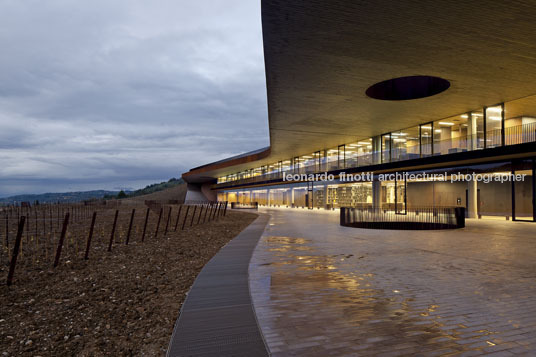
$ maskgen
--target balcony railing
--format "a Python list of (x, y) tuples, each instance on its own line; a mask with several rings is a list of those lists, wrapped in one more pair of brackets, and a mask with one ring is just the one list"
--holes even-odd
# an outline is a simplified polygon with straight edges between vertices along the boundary
[[(297, 165), (293, 168), (279, 172), (269, 172), (251, 177), (241, 177), (237, 179), (219, 183), (229, 185), (240, 185), (266, 181), (283, 179), (283, 175), (294, 174), (313, 174), (321, 172), (368, 166), (377, 164), (402, 161), (427, 157), (479, 150), (501, 146), (503, 138), (501, 129), (486, 131), (486, 141), (484, 142), (484, 132), (472, 135), (444, 140), (436, 140), (432, 142), (417, 144), (396, 145), (390, 150), (364, 153), (352, 156), (342, 160), (335, 156), (321, 159), (321, 161), (310, 165)], [(536, 142), (536, 122), (517, 126), (509, 127), (504, 130), (504, 138), (505, 146)]]

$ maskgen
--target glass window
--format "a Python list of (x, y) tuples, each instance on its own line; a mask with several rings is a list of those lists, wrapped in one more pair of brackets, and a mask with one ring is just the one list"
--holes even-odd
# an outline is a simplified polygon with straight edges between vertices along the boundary
[(504, 125), (505, 131), (505, 145), (512, 145), (536, 141), (536, 96), (531, 96), (525, 98), (505, 103), (504, 107), (505, 113), (505, 121)]
[(395, 212), (401, 214), (405, 214), (406, 212), (406, 181), (404, 180), (399, 180), (395, 181)]
[(293, 157), (295, 158), (291, 158), (291, 169), (293, 173), (297, 173), (298, 171), (299, 165), (299, 161), (297, 157)]
[(321, 151), (316, 151), (318, 152), (313, 153), (313, 158), (316, 172), (320, 172), (322, 169), (321, 162), (322, 164), (322, 156)]
[(338, 148), (335, 148), (327, 150), (326, 161), (327, 161), (326, 170), (333, 170), (338, 168), (338, 160), (339, 152)]
[(407, 132), (403, 131), (391, 132), (392, 144), (391, 161), (398, 161), (407, 159)]
[(420, 157), (420, 147), (419, 142), (420, 144), (419, 133), (419, 126), (408, 128), (402, 132), (406, 135), (402, 136), (406, 139), (406, 159), (414, 159)]
[(373, 150), (372, 143), (372, 138), (367, 138), (369, 139), (364, 139), (357, 142), (357, 156), (358, 166), (362, 166), (371, 165), (372, 163)]
[(395, 205), (395, 182), (393, 181), (382, 181), (381, 184), (381, 209), (384, 210), (390, 211), (394, 211)]
[(274, 174), (278, 172), (278, 164), (276, 163), (272, 163), (274, 164), (267, 165), (267, 173), (270, 174)]
[(441, 155), (459, 152), (459, 146), (463, 145), (466, 134), (461, 137), (462, 133), (467, 131), (466, 126), (461, 130), (462, 121), (466, 122), (468, 120), (458, 116), (440, 120), (433, 123), (434, 133), (434, 155)]
[(386, 163), (390, 162), (391, 158), (391, 134), (389, 133), (390, 134), (385, 134), (381, 136), (381, 161), (382, 163)]
[(322, 150), (319, 152), (320, 160), (320, 171), (326, 171), (327, 169), (327, 155), (328, 155), (326, 150)]
[(486, 108), (486, 147), (489, 148), (497, 147), (502, 145), (502, 131), (503, 113), (503, 109), (502, 105), (495, 106)]
[(420, 125), (420, 137), (421, 151), (421, 155), (422, 157), (431, 156), (432, 154), (432, 147), (433, 123), (428, 123)]
[(452, 118), (451, 120), (455, 122), (455, 126), (452, 127), (452, 152), (464, 152), (470, 150), (469, 130), (468, 126), (469, 118), (469, 114), (463, 114)]
[(342, 169), (345, 168), (345, 157), (346, 159), (345, 152), (345, 145), (341, 145), (339, 146), (338, 147), (338, 169)]
[(441, 148), (442, 128), (435, 122), (434, 121), (433, 128), (433, 147), (432, 151), (433, 155), (441, 155)]
[(286, 161), (282, 161), (281, 166), (282, 172), (286, 173), (292, 169), (291, 164), (291, 160), (284, 160)]
[(359, 146), (358, 142), (356, 142), (345, 145), (345, 166), (346, 168), (357, 167), (358, 165), (358, 152)]
[(311, 155), (304, 155), (300, 157), (301, 167), (302, 165), (302, 171), (305, 173), (313, 173), (315, 170), (315, 165), (314, 154), (309, 154)]
[(470, 137), (470, 143), (471, 150), (482, 149), (484, 148), (484, 128), (483, 109), (478, 111), (470, 112), (469, 117), (468, 126), (468, 130)]

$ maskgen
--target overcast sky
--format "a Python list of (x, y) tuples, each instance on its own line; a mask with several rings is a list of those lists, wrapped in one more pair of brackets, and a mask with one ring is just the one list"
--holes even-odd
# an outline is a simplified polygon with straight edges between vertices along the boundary
[(268, 145), (266, 96), (259, 0), (157, 0), (153, 1), (107, 0), (75, 1), (71, 0), (0, 0), (0, 197), (14, 194), (99, 189), (137, 188), (174, 177), (195, 166)]

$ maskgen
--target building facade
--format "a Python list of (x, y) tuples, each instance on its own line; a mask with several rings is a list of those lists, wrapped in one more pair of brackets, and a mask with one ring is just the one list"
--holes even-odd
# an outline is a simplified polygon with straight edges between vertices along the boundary
[[(385, 1), (363, 4), (343, 0), (326, 3), (313, 3), (302, 1), (262, 1), (262, 13), (271, 147), (192, 169), (182, 176), (189, 184), (189, 199), (215, 199), (289, 208), (334, 209), (345, 206), (379, 208), (400, 213), (415, 207), (464, 206), (469, 217), (486, 216), (503, 216), (509, 219), (535, 221), (536, 102), (536, 27), (532, 20), (536, 14), (536, 4), (520, 1), (515, 8), (510, 2), (495, 2), (483, 8), (481, 2), (419, 1), (408, 3)], [(346, 176), (367, 174), (367, 180), (347, 181)], [(312, 180), (305, 180), (305, 175), (329, 174)], [(475, 20), (475, 9), (480, 11)]]

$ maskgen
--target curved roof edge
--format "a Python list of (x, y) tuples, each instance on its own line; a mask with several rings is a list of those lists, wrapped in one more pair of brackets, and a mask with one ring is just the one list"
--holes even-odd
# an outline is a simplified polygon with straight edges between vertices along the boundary
[(269, 156), (271, 152), (271, 147), (269, 146), (221, 160), (194, 168), (187, 172), (182, 174), (182, 178), (187, 182), (192, 183), (199, 183), (214, 182), (216, 179), (213, 173), (213, 171), (229, 167), (261, 160)]

